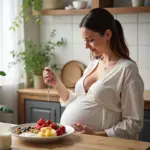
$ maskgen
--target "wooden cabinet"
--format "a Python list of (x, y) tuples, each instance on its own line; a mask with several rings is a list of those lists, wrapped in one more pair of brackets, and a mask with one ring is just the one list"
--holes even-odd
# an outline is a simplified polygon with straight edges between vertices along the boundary
[(61, 112), (61, 107), (59, 103), (59, 98), (58, 94), (55, 90), (51, 89), (50, 92), (51, 92), (50, 97), (49, 96), (50, 101), (48, 101), (48, 90), (46, 89), (34, 89), (31, 88), (27, 89), (23, 89), (18, 91), (18, 107), (18, 116), (19, 124), (21, 124), (29, 122), (36, 122), (39, 118), (44, 116), (45, 119), (51, 119), (55, 121), (59, 121), (60, 120)]
[(61, 107), (61, 106), (59, 102), (59, 96), (55, 89), (50, 89), (50, 93), (51, 93), (49, 97), (50, 101), (48, 101), (48, 90), (46, 89), (35, 89), (29, 88), (27, 89), (20, 89), (18, 92), (18, 111), (18, 116), (19, 124), (37, 122), (40, 118), (44, 118), (45, 120), (49, 119), (55, 122), (58, 122), (59, 124), (60, 118), (61, 116), (65, 108), (66, 107)]

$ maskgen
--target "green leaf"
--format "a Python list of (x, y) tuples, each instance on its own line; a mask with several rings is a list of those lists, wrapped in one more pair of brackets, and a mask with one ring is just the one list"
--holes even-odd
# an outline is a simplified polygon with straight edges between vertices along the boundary
[(0, 105), (0, 111), (4, 113), (14, 113), (14, 111), (10, 108), (6, 106), (2, 105)]
[(0, 75), (2, 76), (6, 76), (6, 73), (4, 71), (0, 71)]
[(26, 16), (25, 19), (25, 21), (28, 21), (30, 19), (29, 16)]

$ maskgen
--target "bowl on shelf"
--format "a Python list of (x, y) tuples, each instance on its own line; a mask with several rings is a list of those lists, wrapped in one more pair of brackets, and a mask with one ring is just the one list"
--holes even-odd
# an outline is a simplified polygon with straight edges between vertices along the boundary
[(73, 1), (73, 5), (75, 9), (83, 9), (87, 8), (88, 1), (87, 3), (87, 1)]
[(132, 5), (133, 7), (144, 6), (144, 1), (146, 0), (132, 0), (131, 3), (132, 1)]

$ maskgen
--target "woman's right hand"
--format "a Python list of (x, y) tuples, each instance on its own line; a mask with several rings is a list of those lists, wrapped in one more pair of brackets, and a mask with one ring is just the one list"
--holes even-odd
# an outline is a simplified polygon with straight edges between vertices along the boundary
[(50, 86), (56, 86), (56, 85), (58, 81), (58, 79), (56, 75), (49, 67), (45, 67), (44, 71), (43, 72), (43, 77), (45, 84), (49, 85)]

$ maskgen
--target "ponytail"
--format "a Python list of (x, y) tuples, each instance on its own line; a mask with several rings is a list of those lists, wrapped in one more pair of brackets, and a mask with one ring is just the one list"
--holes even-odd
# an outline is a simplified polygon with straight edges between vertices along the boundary
[(131, 60), (131, 59), (129, 55), (129, 50), (126, 43), (123, 30), (121, 23), (117, 20), (115, 18), (116, 32), (113, 33), (111, 41), (110, 46), (114, 53), (120, 57), (123, 58), (130, 60)]

